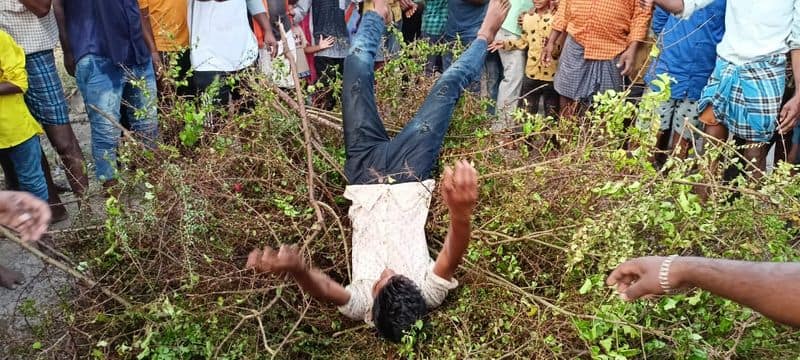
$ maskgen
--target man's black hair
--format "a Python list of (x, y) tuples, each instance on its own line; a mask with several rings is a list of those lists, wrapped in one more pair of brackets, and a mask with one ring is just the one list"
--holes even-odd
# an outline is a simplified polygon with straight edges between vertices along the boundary
[(396, 275), (387, 281), (386, 285), (380, 290), (375, 299), (372, 309), (372, 318), (379, 335), (395, 343), (399, 343), (402, 339), (404, 332), (410, 329), (419, 320), (427, 313), (427, 306), (420, 290), (413, 281), (403, 275)]

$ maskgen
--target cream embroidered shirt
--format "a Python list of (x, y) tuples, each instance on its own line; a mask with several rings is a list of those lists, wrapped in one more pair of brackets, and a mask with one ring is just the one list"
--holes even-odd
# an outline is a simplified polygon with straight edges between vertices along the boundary
[(372, 325), (371, 312), (373, 302), (372, 289), (382, 272), (387, 268), (414, 281), (420, 289), (429, 309), (437, 307), (441, 304), (448, 292), (459, 285), (455, 279), (448, 281), (433, 273), (433, 262), (428, 251), (425, 228), (431, 197), (434, 190), (435, 180), (396, 184), (347, 185), (344, 196), (353, 202), (349, 211), (353, 229), (352, 244), (352, 283), (345, 287), (350, 294), (350, 301), (345, 305), (340, 307), (339, 311), (351, 319), (362, 320)]

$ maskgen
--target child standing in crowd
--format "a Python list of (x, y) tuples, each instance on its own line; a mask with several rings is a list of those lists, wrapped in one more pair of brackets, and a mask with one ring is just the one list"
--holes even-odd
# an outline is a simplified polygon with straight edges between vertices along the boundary
[(24, 94), (28, 87), (27, 73), (25, 67), (26, 56), (23, 50), (8, 33), (0, 29), (0, 156), (7, 157), (13, 165), (14, 174), (6, 174), (7, 177), (15, 178), (19, 190), (28, 192), (45, 201), (48, 201), (48, 189), (41, 164), (41, 147), (39, 139), (39, 135), (43, 133), (43, 129), (30, 113), (24, 101)]
[(669, 150), (670, 138), (671, 133), (673, 147), (677, 150), (676, 156), (686, 158), (695, 138), (688, 124), (702, 129), (697, 110), (697, 102), (705, 85), (714, 69), (716, 58), (716, 46), (722, 39), (725, 29), (725, 12), (726, 0), (715, 0), (711, 5), (698, 11), (689, 19), (680, 19), (657, 6), (654, 12), (652, 29), (659, 39), (660, 56), (653, 62), (645, 78), (653, 91), (657, 90), (651, 83), (659, 74), (667, 74), (675, 80), (671, 85), (671, 98), (660, 106), (659, 113), (661, 119), (657, 143), (657, 149), (664, 151)]
[(603, 0), (562, 0), (559, 5), (550, 36), (543, 55), (543, 61), (548, 65), (552, 60), (556, 41), (563, 33), (567, 34), (554, 83), (556, 91), (560, 94), (562, 115), (568, 117), (574, 115), (576, 105), (588, 103), (593, 95), (608, 90), (622, 91), (623, 79), (631, 74), (634, 68), (635, 56), (640, 43), (646, 39), (650, 17), (651, 8), (643, 8), (635, 1)]
[(295, 59), (297, 66), (297, 71), (299, 79), (309, 79), (311, 76), (311, 70), (307, 60), (306, 54), (313, 54), (330, 48), (334, 45), (335, 38), (331, 36), (323, 38), (321, 35), (316, 44), (311, 44), (305, 34), (298, 21), (294, 21), (294, 15), (290, 15), (297, 13), (296, 8), (299, 0), (289, 0), (287, 10), (291, 17), (294, 25), (291, 30), (293, 36), (294, 36), (296, 48)]
[(527, 49), (527, 60), (525, 68), (525, 74), (528, 80), (525, 84), (523, 93), (532, 92), (530, 102), (529, 111), (535, 113), (539, 111), (539, 102), (543, 103), (543, 111), (545, 115), (556, 115), (558, 111), (558, 96), (553, 87), (553, 81), (558, 65), (557, 60), (545, 64), (541, 59), (542, 50), (551, 31), (556, 8), (556, 1), (550, 0), (534, 0), (534, 8), (519, 16), (522, 36), (516, 40), (496, 40), (490, 47), (491, 52), (501, 48), (507, 51), (514, 49), (521, 50)]

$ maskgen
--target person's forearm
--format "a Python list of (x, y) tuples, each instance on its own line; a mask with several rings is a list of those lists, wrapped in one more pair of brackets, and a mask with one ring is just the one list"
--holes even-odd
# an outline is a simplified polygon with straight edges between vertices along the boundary
[(446, 280), (451, 280), (465, 253), (470, 241), (471, 227), (471, 214), (451, 213), (451, 220), (447, 236), (441, 252), (439, 256), (443, 261), (437, 260), (434, 266), (434, 273)]
[(760, 263), (688, 257), (679, 257), (672, 263), (670, 281), (675, 281), (674, 287), (697, 287), (749, 307), (773, 320), (796, 327), (800, 327), (800, 267), (800, 263)]
[(40, 18), (44, 17), (48, 15), (51, 9), (52, 1), (50, 0), (20, 0), (21, 3), (30, 11)]
[(671, 13), (676, 14), (681, 14), (684, 9), (684, 0), (654, 0), (654, 3), (658, 6)]
[(349, 295), (345, 289), (338, 283), (317, 269), (313, 268), (291, 274), (300, 287), (312, 297), (319, 301), (333, 304), (337, 306), (344, 306), (349, 300)]
[(22, 89), (12, 83), (6, 81), (4, 82), (0, 82), (0, 95), (7, 95), (18, 94), (23, 93)]
[(61, 47), (64, 54), (72, 54), (67, 34), (66, 26), (63, 7), (62, 0), (53, 0), (53, 9), (54, 15), (56, 19), (59, 31), (59, 35)]
[[(265, 35), (268, 34), (273, 34), (273, 32), (272, 27), (270, 23), (269, 18), (266, 12), (261, 12), (263, 13), (255, 14), (253, 17), (255, 21), (259, 26), (261, 28)], [(289, 29), (284, 29), (285, 32)]]
[(141, 19), (143, 34), (147, 45), (150, 50), (151, 54), (157, 54), (158, 50), (155, 42), (152, 24), (150, 20), (149, 11), (146, 9), (141, 9)]
[(792, 70), (794, 79), (795, 87), (795, 96), (800, 96), (800, 49), (795, 49), (790, 52), (792, 61)]

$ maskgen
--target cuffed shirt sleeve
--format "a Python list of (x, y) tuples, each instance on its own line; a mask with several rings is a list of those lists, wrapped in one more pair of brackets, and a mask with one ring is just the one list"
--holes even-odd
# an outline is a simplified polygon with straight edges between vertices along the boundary
[(689, 17), (696, 11), (702, 8), (711, 4), (715, 0), (683, 0), (684, 4), (684, 8), (682, 13), (676, 16), (682, 19), (685, 19)]
[(800, 0), (794, 0), (794, 8), (791, 32), (789, 40), (789, 45), (792, 50), (796, 50), (800, 49)]
[(456, 279), (446, 280), (435, 274), (433, 270), (433, 262), (429, 268), (426, 274), (425, 280), (421, 287), (421, 291), (425, 300), (428, 309), (439, 307), (446, 297), (449, 291), (455, 289), (459, 284)]
[(562, 32), (566, 31), (568, 23), (568, 8), (570, 5), (571, 0), (564, 0), (560, 2), (560, 3), (556, 12), (552, 29), (554, 30)]
[(266, 13), (266, 8), (263, 3), (262, 0), (246, 0), (247, 10), (248, 8), (248, 13), (252, 16), (262, 13)]
[(338, 307), (339, 312), (351, 319), (356, 320), (369, 320), (367, 315), (371, 310), (372, 303), (371, 288), (371, 283), (368, 281), (357, 281), (346, 286), (345, 289), (350, 295), (348, 303), (342, 306)]
[(10, 35), (0, 31), (0, 82), (8, 82), (20, 88), (22, 92), (26, 92), (28, 88), (28, 79), (25, 64), (26, 59), (25, 54), (22, 48), (14, 42)]
[(635, 42), (641, 42), (646, 39), (649, 30), (652, 12), (652, 8), (643, 8), (636, 3), (635, 4), (634, 15), (631, 22), (630, 32), (628, 36), (628, 44)]

